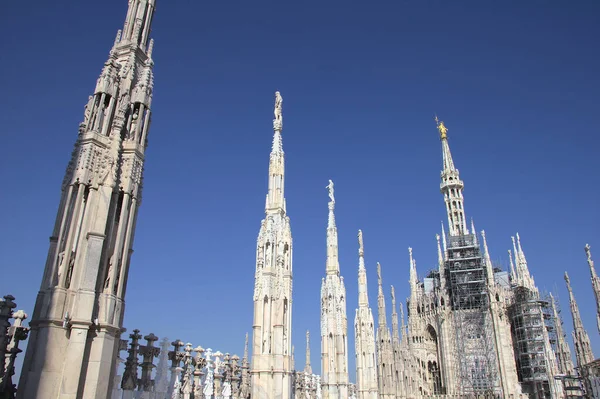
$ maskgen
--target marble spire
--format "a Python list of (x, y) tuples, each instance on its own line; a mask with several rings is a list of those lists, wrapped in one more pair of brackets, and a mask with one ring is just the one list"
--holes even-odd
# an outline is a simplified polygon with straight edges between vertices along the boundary
[(392, 339), (394, 347), (398, 347), (400, 343), (400, 332), (399, 327), (398, 314), (396, 310), (397, 306), (396, 301), (395, 289), (393, 285), (391, 287), (392, 316)]
[(528, 264), (522, 247), (520, 238), (519, 233), (516, 233), (516, 242), (515, 237), (511, 237), (513, 244), (513, 249), (514, 253), (517, 277), (517, 284), (526, 288), (533, 291), (538, 291), (533, 278), (528, 268)]
[(328, 215), (327, 238), (327, 251), (326, 274), (328, 275), (333, 274), (339, 276), (340, 272), (338, 257), (338, 238), (334, 212), (335, 208), (334, 185), (333, 181), (329, 179), (329, 183), (327, 187), (330, 200), (328, 204), (329, 213)]
[(464, 184), (460, 178), (458, 169), (455, 168), (448, 142), (447, 135), (447, 129), (443, 121), (439, 121), (436, 116), (435, 120), (440, 136), (442, 145), (443, 165), (440, 189), (445, 199), (449, 230), (449, 236), (456, 236), (469, 234), (464, 208), (464, 203), (463, 192)]
[(54, 228), (51, 234), (45, 269), (30, 325), (31, 329), (17, 394), (18, 399), (65, 398), (97, 398), (110, 396), (114, 379), (106, 376), (116, 375), (115, 357), (122, 330), (128, 274), (131, 261), (138, 210), (141, 202), (145, 153), (150, 126), (153, 91), (153, 76), (152, 43), (149, 39), (155, 4), (154, 0), (130, 0), (124, 27), (119, 31), (85, 107), (83, 119), (78, 128), (78, 136), (61, 187), (61, 196)]
[(587, 260), (590, 270), (592, 286), (596, 302), (597, 322), (597, 326), (600, 333), (600, 279), (597, 274), (594, 265), (591, 254), (591, 249), (589, 244), (585, 244), (585, 249)]
[(348, 394), (349, 379), (348, 374), (347, 325), (346, 300), (346, 291), (343, 279), (340, 275), (340, 268), (338, 258), (338, 239), (334, 211), (335, 207), (334, 184), (330, 179), (327, 186), (329, 197), (328, 210), (326, 272), (321, 284), (321, 373), (322, 377), (321, 386), (325, 396), (331, 398), (346, 398)]
[(262, 221), (257, 241), (254, 295), (254, 314), (252, 344), (251, 377), (252, 398), (268, 397), (288, 399), (292, 393), (293, 358), (292, 349), (292, 277), (293, 273), (292, 260), (292, 236), (289, 217), (287, 216), (284, 193), (284, 154), (281, 139), (281, 133), (283, 124), (282, 109), (283, 100), (280, 93), (276, 91), (273, 126), (275, 132), (269, 162), (268, 192), (266, 198), (265, 217)]
[(575, 299), (567, 272), (565, 272), (564, 276), (569, 294), (570, 307), (573, 321), (573, 329), (572, 333), (573, 337), (573, 341), (575, 349), (578, 368), (591, 362), (595, 359), (592, 350), (588, 334), (583, 325), (578, 306)]
[(436, 235), (437, 246), (438, 262), (438, 268), (440, 283), (440, 287), (444, 292), (446, 289), (445, 263), (440, 242), (440, 235)]
[(310, 356), (310, 333), (307, 329), (306, 334), (306, 362), (304, 371), (308, 374), (312, 374), (312, 370)]
[(418, 281), (416, 265), (416, 262), (413, 256), (412, 248), (410, 247), (408, 248), (409, 254), (409, 258), (410, 276), (409, 280), (411, 291), (411, 300), (416, 298), (417, 294)]
[(356, 310), (354, 328), (355, 326), (355, 340), (356, 368), (357, 374), (356, 378), (357, 394), (357, 399), (378, 399), (378, 388), (376, 358), (374, 325), (374, 321), (368, 298), (366, 270), (364, 260), (364, 249), (362, 232), (360, 229), (358, 233), (359, 251), (359, 271), (358, 276), (359, 296), (358, 307)]
[(493, 268), (491, 260), (487, 243), (486, 235), (484, 230), (481, 231), (482, 241), (483, 239), (484, 258), (486, 269), (487, 278), (487, 282), (488, 286), (492, 286), (495, 284)]
[(286, 209), (285, 204), (284, 188), (285, 174), (285, 161), (281, 135), (283, 126), (282, 108), (283, 98), (278, 90), (275, 94), (275, 107), (274, 111), (275, 117), (273, 121), (274, 137), (273, 135), (272, 147), (270, 155), (268, 191), (266, 202), (266, 213), (278, 212), (285, 213)]
[(383, 286), (381, 272), (381, 265), (377, 262), (378, 288), (378, 325), (376, 337), (377, 347), (377, 363), (378, 385), (379, 399), (395, 399), (396, 390), (395, 377), (395, 371), (394, 350), (392, 344), (392, 339), (386, 319), (386, 314), (385, 297), (383, 291)]
[(558, 369), (560, 373), (572, 376), (574, 373), (574, 367), (571, 353), (569, 345), (566, 339), (566, 335), (563, 328), (563, 322), (555, 302), (554, 296), (550, 293), (551, 304), (554, 320), (555, 318), (555, 330), (557, 339), (555, 352), (556, 356)]

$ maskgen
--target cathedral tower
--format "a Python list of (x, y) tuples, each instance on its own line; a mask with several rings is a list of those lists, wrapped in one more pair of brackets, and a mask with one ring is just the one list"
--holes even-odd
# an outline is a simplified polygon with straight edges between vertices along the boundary
[(443, 234), (442, 240), (445, 253), (442, 257), (438, 250), (439, 284), (449, 299), (454, 333), (454, 347), (445, 353), (455, 353), (456, 367), (444, 367), (448, 371), (457, 370), (457, 377), (446, 378), (448, 388), (464, 395), (475, 395), (493, 392), (507, 397), (520, 394), (512, 351), (502, 347), (510, 342), (510, 328), (506, 319), (502, 317), (506, 309), (502, 300), (504, 293), (497, 285), (487, 249), (482, 253), (477, 235), (472, 223), (471, 231), (467, 228), (463, 192), (464, 185), (454, 164), (448, 142), (446, 125), (435, 117), (442, 145), (443, 165), (440, 188), (444, 197), (449, 227), (448, 235)]
[(284, 193), (284, 155), (281, 135), (283, 123), (282, 112), (282, 96), (276, 91), (273, 127), (275, 131), (270, 155), (268, 189), (265, 208), (266, 215), (262, 222), (257, 242), (254, 299), (254, 312), (251, 375), (252, 375), (252, 399), (291, 399), (293, 366), (291, 338), (292, 282), (292, 238), (289, 218), (286, 213), (286, 207)]
[(364, 260), (364, 251), (362, 231), (360, 229), (358, 233), (359, 249), (359, 270), (358, 277), (359, 299), (358, 297), (359, 306), (356, 310), (355, 321), (355, 345), (356, 367), (357, 374), (356, 378), (357, 394), (357, 399), (377, 399), (378, 395), (375, 344), (374, 321), (368, 298), (367, 281), (366, 270)]
[(119, 32), (93, 92), (86, 106), (78, 137), (61, 188), (62, 192), (43, 277), (30, 325), (32, 329), (20, 380), (18, 397), (23, 399), (46, 398), (106, 398), (112, 388), (111, 369), (114, 365), (123, 324), (124, 302), (138, 208), (141, 202), (142, 176), (150, 120), (153, 85), (152, 42), (149, 38), (156, 0), (129, 0), (129, 7), (123, 30)]
[(338, 258), (338, 239), (334, 211), (335, 206), (334, 187), (333, 183), (330, 179), (328, 187), (330, 200), (327, 233), (327, 247), (326, 276), (322, 279), (321, 294), (321, 369), (323, 397), (331, 399), (341, 399), (348, 398), (348, 361), (347, 336), (346, 292), (343, 278), (340, 275), (340, 268)]

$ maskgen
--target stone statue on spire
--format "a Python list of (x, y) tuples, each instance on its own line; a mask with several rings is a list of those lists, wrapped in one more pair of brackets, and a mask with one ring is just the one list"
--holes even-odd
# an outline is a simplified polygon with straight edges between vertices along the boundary
[(361, 254), (362, 255), (364, 253), (363, 238), (362, 230), (359, 230), (358, 233), (359, 250), (359, 254)]
[(445, 126), (443, 121), (439, 121), (436, 115), (435, 118), (435, 119), (440, 136), (441, 139), (446, 139), (447, 137), (447, 133), (448, 129)]
[(282, 126), (282, 107), (283, 99), (279, 91), (276, 91), (275, 94), (274, 118), (274, 122), (273, 120), (275, 130), (281, 130)]
[(328, 186), (325, 187), (329, 190), (329, 197), (332, 203), (335, 203), (334, 190), (334, 184), (332, 180), (330, 178)]

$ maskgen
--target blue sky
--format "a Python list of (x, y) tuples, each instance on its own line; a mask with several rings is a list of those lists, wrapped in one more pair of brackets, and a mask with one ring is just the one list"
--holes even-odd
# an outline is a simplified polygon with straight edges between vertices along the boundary
[[(273, 92), (280, 89), (284, 99), (287, 204), (294, 238), (293, 340), (298, 370), (304, 366), (304, 330), (312, 331), (312, 369), (319, 372), (319, 291), (325, 268), (328, 178), (335, 180), (341, 268), (347, 286), (349, 326), (352, 330), (357, 297), (357, 229), (363, 229), (371, 305), (376, 307), (376, 261), (381, 262), (389, 309), (389, 284), (395, 284), (398, 298), (408, 297), (408, 247), (412, 245), (420, 277), (436, 264), (435, 236), (446, 217), (439, 187), (441, 149), (433, 118), (435, 112), (446, 123), (454, 159), (465, 183), (465, 209), (479, 230), (486, 230), (492, 258), (505, 268), (512, 235), (519, 231), (534, 279), (542, 290), (553, 290), (560, 299), (568, 332), (572, 328), (562, 273), (568, 270), (596, 355), (600, 355), (600, 340), (595, 324), (595, 307), (583, 246), (589, 243), (600, 267), (600, 223), (598, 174), (600, 65), (600, 4), (596, 1), (462, 1), (296, 2), (159, 0), (152, 36), (155, 40), (155, 91), (143, 194), (128, 285), (125, 327), (241, 355), (245, 333), (251, 331), (255, 243), (263, 213), (272, 129)], [(2, 93), (0, 97), (2, 146), (0, 177), (4, 188), (0, 200), (0, 293), (16, 295), (19, 307), (31, 313), (42, 273), (64, 173), (88, 97), (126, 14), (126, 0), (49, 2), (36, 0), (3, 4), (0, 19)], [(354, 381), (354, 341), (350, 332), (350, 376)]]

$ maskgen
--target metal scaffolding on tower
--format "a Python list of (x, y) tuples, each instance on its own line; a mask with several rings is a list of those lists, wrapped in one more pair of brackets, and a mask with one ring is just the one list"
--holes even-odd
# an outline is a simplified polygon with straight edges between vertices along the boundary
[(489, 309), (489, 295), (486, 284), (487, 273), (476, 235), (472, 234), (462, 234), (448, 237), (448, 244), (445, 271), (454, 318), (454, 325), (459, 375), (459, 389), (462, 397), (496, 397), (502, 393), (498, 383), (492, 321)]

